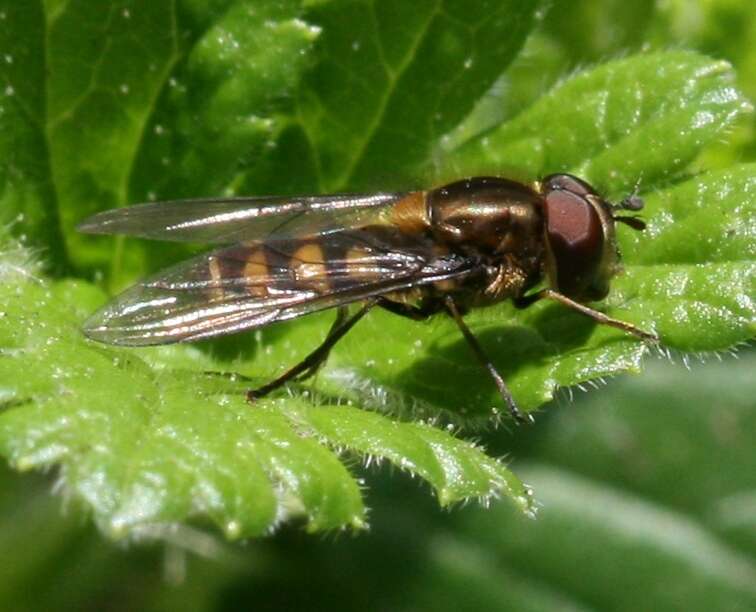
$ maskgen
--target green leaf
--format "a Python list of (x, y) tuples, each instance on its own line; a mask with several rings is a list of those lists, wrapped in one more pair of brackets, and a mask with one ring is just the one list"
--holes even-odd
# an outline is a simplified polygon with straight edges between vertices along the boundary
[(508, 0), (495, 3), (427, 0), (412, 3), (391, 0), (386, 2), (356, 1), (323, 4), (311, 17), (324, 28), (322, 51), (324, 58), (306, 81), (300, 110), (304, 128), (315, 155), (319, 189), (328, 192), (346, 188), (359, 189), (376, 185), (377, 181), (396, 181), (416, 178), (417, 168), (427, 162), (433, 143), (459, 123), (515, 56), (531, 27), (537, 2)]
[(526, 511), (532, 503), (522, 485), (507, 469), (471, 444), (430, 426), (397, 422), (347, 406), (316, 406), (302, 398), (273, 400), (250, 407), (238, 385), (210, 376), (200, 377), (176, 370), (157, 372), (132, 353), (103, 349), (84, 340), (77, 328), (82, 313), (100, 297), (90, 285), (78, 282), (47, 283), (36, 279), (28, 268), (10, 265), (18, 253), (9, 252), (0, 263), (4, 292), (0, 304), (0, 400), (5, 411), (0, 415), (0, 450), (16, 468), (24, 470), (59, 464), (66, 492), (91, 510), (96, 521), (111, 537), (145, 533), (159, 525), (203, 517), (220, 526), (230, 539), (262, 534), (289, 518), (303, 517), (309, 530), (364, 526), (364, 509), (358, 484), (331, 449), (349, 450), (378, 459), (386, 458), (398, 467), (431, 483), (443, 505), (469, 498), (508, 494)]
[[(689, 166), (750, 107), (735, 89), (728, 65), (687, 51), (631, 56), (573, 76), (508, 122), (495, 125), (477, 120), (480, 104), (516, 55), (535, 19), (537, 2), (374, 2), (188, 1), (165, 5), (140, 1), (104, 6), (75, 2), (8, 8), (0, 28), (14, 55), (0, 69), (10, 103), (1, 176), (9, 219), (24, 212), (14, 231), (29, 233), (47, 265), (90, 276), (104, 266), (111, 288), (189, 252), (185, 248), (75, 236), (72, 226), (90, 212), (142, 199), (234, 193), (297, 192), (406, 185), (433, 173), (512, 171), (530, 178), (556, 170), (577, 171), (613, 196), (632, 190), (639, 177), (648, 200), (649, 230), (641, 236), (619, 235), (627, 268), (604, 307), (608, 313), (659, 331), (668, 347), (683, 350), (722, 350), (753, 335), (753, 228), (748, 221), (753, 205), (752, 167), (744, 165), (687, 180)], [(121, 351), (83, 341), (78, 324), (105, 296), (81, 279), (45, 280), (28, 261), (28, 250), (12, 250), (4, 241), (0, 298), (0, 450), (20, 469), (61, 465), (62, 484), (109, 535), (156, 533), (154, 528), (189, 520), (214, 522), (231, 538), (260, 534), (293, 517), (314, 530), (365, 524), (360, 485), (337, 455), (384, 459), (429, 483), (442, 504), (506, 494), (525, 512), (531, 503), (524, 487), (499, 461), (441, 427), (449, 421), (483, 426), (499, 420), (498, 399), (450, 322), (440, 318), (422, 326), (374, 312), (338, 347), (312, 393), (281, 395), (249, 406), (242, 400), (245, 384), (206, 371), (240, 371), (261, 382), (308, 352), (325, 332), (327, 315), (263, 330), (239, 357), (187, 347)], [(555, 389), (639, 366), (645, 347), (613, 330), (600, 328), (558, 306), (538, 305), (520, 313), (505, 304), (471, 314), (470, 322), (525, 408), (534, 409), (552, 396)], [(410, 423), (408, 417), (425, 416), (426, 423)]]
[(44, 46), (44, 16), (41, 3), (25, 3), (3, 2), (0, 24), (0, 46), (4, 51), (0, 72), (0, 159), (4, 160), (0, 166), (0, 224), (16, 223), (29, 240), (32, 246), (48, 248), (50, 267), (59, 273), (67, 268), (67, 258), (59, 215), (57, 195), (51, 168), (49, 145), (46, 133), (46, 119), (45, 56), (38, 51)]
[(314, 3), (305, 10), (298, 0), (264, 0), (251, 7), (244, 1), (161, 3), (140, 0), (103, 5), (79, 2), (21, 6), (9, 1), (0, 28), (6, 61), (0, 67), (8, 110), (0, 114), (3, 130), (0, 146), (6, 164), (0, 173), (5, 201), (2, 222), (24, 215), (18, 230), (32, 236), (34, 245), (49, 248), (54, 270), (64, 270), (71, 260), (79, 269), (107, 268), (115, 287), (167, 261), (166, 249), (109, 243), (79, 236), (73, 231), (77, 222), (97, 211), (139, 201), (237, 192), (308, 192), (357, 186), (378, 169), (384, 173), (383, 157), (390, 149), (397, 177), (426, 160), (433, 140), (456, 124), (514, 57), (531, 26), (537, 3), (508, 0), (494, 11), (485, 0), (465, 4), (457, 1)]
[(641, 186), (654, 185), (676, 176), (692, 162), (706, 145), (716, 140), (739, 114), (750, 111), (751, 107), (733, 85), (734, 75), (729, 65), (688, 51), (643, 54), (610, 62), (567, 79), (512, 120), (449, 153), (446, 166), (458, 174), (480, 173), (480, 168), (508, 168), (516, 175), (531, 177), (558, 171), (570, 171), (612, 192), (630, 190), (640, 181)]
[(130, 196), (138, 200), (207, 196), (234, 191), (275, 146), (278, 137), (290, 124), (295, 113), (293, 97), (305, 68), (310, 65), (313, 48), (321, 33), (321, 27), (301, 19), (301, 2), (264, 0), (256, 3), (253, 9), (245, 2), (227, 2), (224, 11), (198, 3), (188, 8), (189, 17), (180, 12), (174, 17), (190, 28), (192, 39), (180, 49), (180, 62), (164, 84), (151, 114), (134, 166)]
[[(317, 29), (300, 20), (300, 3), (265, 0), (250, 10), (245, 2), (188, 3), (184, 5), (138, 1), (101, 4), (78, 2), (52, 4), (1, 2), (0, 41), (7, 52), (0, 67), (0, 82), (5, 83), (0, 148), (4, 162), (0, 175), (3, 197), (2, 222), (14, 221), (22, 213), (17, 229), (29, 237), (32, 245), (49, 249), (49, 265), (60, 273), (72, 259), (77, 266), (108, 266), (117, 285), (145, 269), (144, 248), (112, 249), (112, 244), (85, 239), (75, 233), (74, 226), (90, 213), (139, 200), (165, 196), (215, 194), (232, 185), (240, 169), (269, 144), (281, 127), (276, 115), (292, 105), (284, 101), (300, 77)], [(149, 257), (160, 257), (160, 250), (150, 249)]]
[[(155, 101), (168, 74), (178, 59), (178, 36), (177, 26), (165, 4), (139, 1), (132, 3), (113, 3), (106, 5), (78, 2), (48, 4), (36, 25), (40, 44), (30, 50), (39, 61), (44, 61), (44, 69), (38, 79), (22, 78), (35, 90), (45, 92), (44, 113), (37, 120), (45, 138), (51, 178), (56, 196), (54, 203), (40, 202), (46, 209), (56, 210), (66, 241), (69, 259), (78, 259), (81, 240), (72, 229), (82, 216), (105, 207), (121, 206), (128, 198), (128, 184), (134, 158)], [(23, 24), (10, 22), (16, 37), (25, 38)]]

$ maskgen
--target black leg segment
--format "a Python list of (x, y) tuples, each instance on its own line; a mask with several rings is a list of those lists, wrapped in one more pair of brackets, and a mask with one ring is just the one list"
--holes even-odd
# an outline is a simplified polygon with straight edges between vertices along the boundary
[(334, 345), (376, 304), (376, 300), (369, 300), (350, 318), (345, 320), (345, 312), (337, 314), (337, 318), (324, 342), (308, 355), (299, 363), (272, 381), (256, 389), (252, 389), (247, 392), (247, 400), (252, 402), (265, 396), (292, 380), (296, 379), (301, 375), (310, 376), (323, 364)]
[(445, 305), (447, 310), (457, 324), (459, 328), (481, 365), (486, 369), (493, 379), (501, 396), (508, 408), (513, 418), (520, 423), (532, 423), (533, 419), (531, 415), (521, 412), (517, 406), (512, 395), (503, 379), (488, 356), (485, 353), (481, 345), (466, 325), (456, 304), (451, 296), (445, 297)]
[[(324, 341), (324, 344), (328, 342), (332, 335), (336, 333), (340, 327), (344, 324), (348, 314), (348, 310), (346, 306), (338, 307), (336, 316), (328, 333)], [(308, 379), (317, 373), (318, 370), (324, 365), (327, 360), (330, 350), (321, 353), (318, 361), (310, 366), (306, 371), (296, 377), (296, 381), (303, 381)]]
[(650, 344), (659, 344), (659, 338), (656, 334), (645, 331), (630, 323), (610, 317), (603, 313), (578, 302), (558, 292), (551, 289), (544, 289), (527, 298), (532, 302), (542, 299), (550, 299), (557, 302), (590, 318), (600, 324), (605, 325), (619, 329), (638, 338), (643, 341)]
[(377, 298), (377, 305), (394, 314), (417, 321), (425, 320), (444, 309), (443, 303), (438, 301), (432, 301), (421, 303), (420, 307), (412, 305), (393, 301), (381, 296)]

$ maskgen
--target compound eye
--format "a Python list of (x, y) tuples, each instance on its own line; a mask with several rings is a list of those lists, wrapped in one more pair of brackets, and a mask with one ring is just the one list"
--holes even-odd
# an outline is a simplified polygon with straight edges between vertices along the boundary
[(582, 297), (590, 290), (592, 299), (596, 299), (598, 278), (604, 247), (604, 234), (600, 218), (593, 205), (584, 197), (574, 192), (556, 189), (547, 193), (545, 197), (545, 209), (546, 235), (553, 258), (554, 269), (552, 275), (560, 292), (568, 296), (578, 298)]
[(545, 177), (542, 181), (546, 192), (557, 190), (567, 191), (581, 196), (585, 196), (591, 194), (595, 195), (595, 191), (589, 184), (575, 176), (568, 174), (554, 174)]

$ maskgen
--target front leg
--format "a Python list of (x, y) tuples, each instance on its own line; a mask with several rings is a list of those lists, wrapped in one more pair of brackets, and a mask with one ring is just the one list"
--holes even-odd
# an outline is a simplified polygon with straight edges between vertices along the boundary
[(558, 292), (551, 289), (544, 289), (533, 294), (515, 299), (514, 303), (517, 308), (524, 308), (532, 304), (541, 299), (550, 299), (555, 301), (592, 319), (598, 323), (616, 328), (633, 335), (645, 342), (655, 344), (659, 344), (659, 338), (656, 334), (649, 332), (643, 330), (630, 323), (613, 318), (599, 311), (584, 305)]

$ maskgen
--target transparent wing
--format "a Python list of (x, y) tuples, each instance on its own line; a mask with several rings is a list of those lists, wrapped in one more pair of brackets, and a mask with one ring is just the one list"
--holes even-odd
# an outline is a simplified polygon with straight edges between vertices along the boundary
[(182, 263), (129, 289), (92, 317), (85, 325), (85, 333), (93, 339), (112, 344), (131, 345), (150, 345), (193, 340), (245, 330), (373, 296), (411, 289), (416, 286), (466, 275), (474, 271), (477, 263), (467, 258), (439, 252), (431, 243), (408, 237), (392, 227), (383, 226), (335, 233), (325, 239), (304, 239), (268, 241), (254, 245), (238, 245), (213, 251)]
[(266, 238), (284, 238), (321, 233), (325, 234), (377, 222), (386, 207), (402, 198), (405, 193), (378, 193), (374, 194), (352, 194), (320, 196), (236, 198), (182, 200), (144, 204), (110, 210), (94, 215), (79, 225), (78, 230), (85, 233), (102, 234), (122, 234), (152, 239), (229, 244)]

